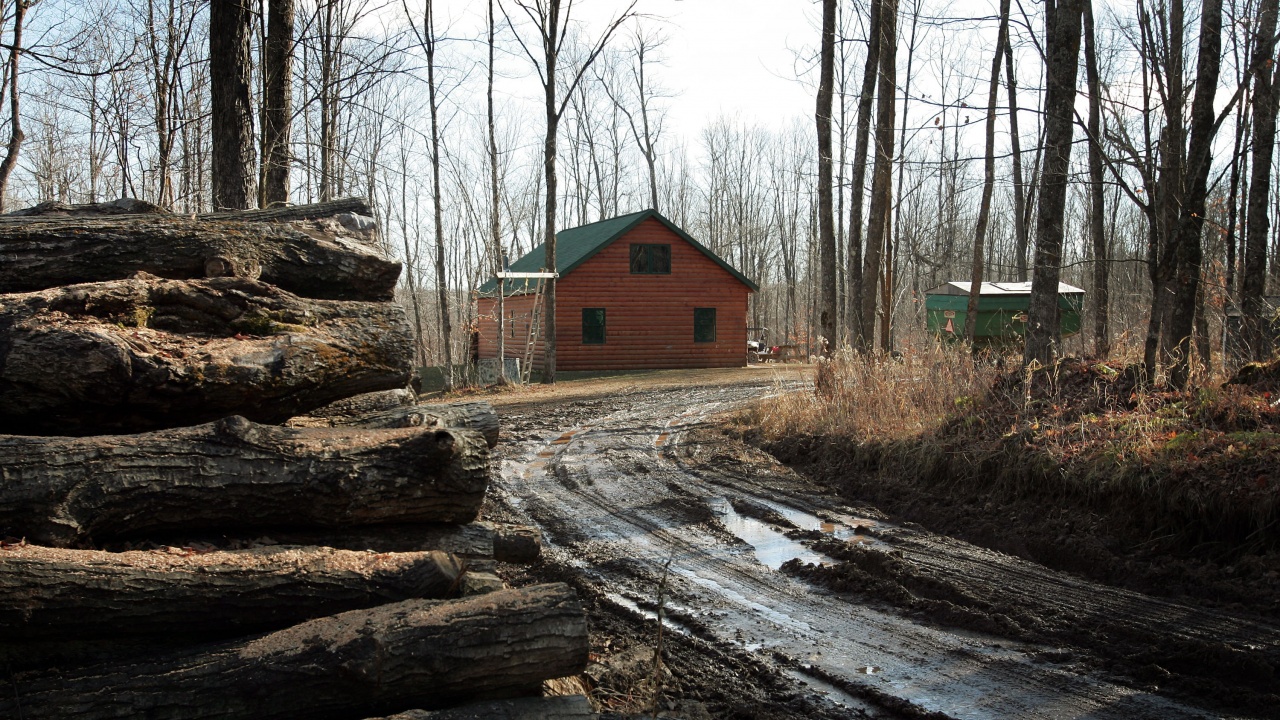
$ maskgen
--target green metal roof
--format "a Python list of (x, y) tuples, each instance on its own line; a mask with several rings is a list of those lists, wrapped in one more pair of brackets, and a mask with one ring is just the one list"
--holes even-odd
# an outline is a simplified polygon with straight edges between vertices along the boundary
[[(754, 291), (758, 290), (758, 286), (710, 250), (697, 242), (680, 228), (655, 210), (650, 209), (620, 216), (560, 231), (556, 236), (556, 259), (557, 271), (562, 278), (649, 217), (656, 219)], [(544, 270), (546, 254), (544, 242), (510, 265), (511, 272), (538, 272)], [(533, 291), (533, 283), (528, 280), (509, 280), (505, 285), (509, 296)], [(480, 294), (491, 294), (496, 288), (496, 281), (491, 279), (479, 288)]]

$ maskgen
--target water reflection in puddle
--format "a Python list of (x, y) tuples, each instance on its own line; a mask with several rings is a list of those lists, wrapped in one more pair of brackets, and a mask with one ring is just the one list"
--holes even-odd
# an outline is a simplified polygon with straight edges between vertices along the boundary
[(866, 539), (863, 534), (867, 529), (878, 525), (875, 520), (845, 516), (839, 516), (838, 520), (827, 520), (806, 512), (781, 504), (755, 498), (755, 501), (777, 512), (801, 530), (812, 530), (831, 535), (837, 539), (861, 541)]
[(545, 459), (553, 456), (566, 445), (573, 440), (575, 436), (590, 429), (587, 425), (579, 428), (565, 432), (554, 440), (541, 451), (537, 453), (537, 457)]
[[(609, 601), (621, 607), (646, 620), (655, 620), (658, 614), (655, 610), (641, 607), (637, 602), (619, 593), (609, 592), (603, 596)], [(670, 615), (664, 613), (663, 626), (669, 629), (690, 636), (694, 635), (690, 628), (679, 622), (671, 619)]]
[(875, 716), (880, 715), (876, 707), (858, 698), (804, 670), (786, 669), (785, 673), (802, 684), (810, 687), (833, 704), (855, 710), (860, 710), (864, 715)]
[(805, 563), (820, 564), (830, 559), (781, 533), (762, 521), (738, 514), (727, 499), (720, 497), (708, 499), (709, 507), (729, 532), (752, 546), (759, 562), (775, 571), (790, 559), (797, 558)]

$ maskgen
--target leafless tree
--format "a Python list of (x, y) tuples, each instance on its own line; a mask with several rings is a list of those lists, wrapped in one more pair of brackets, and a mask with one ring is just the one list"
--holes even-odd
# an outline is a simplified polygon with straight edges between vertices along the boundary
[(1248, 206), (1241, 297), (1245, 345), (1252, 360), (1266, 359), (1271, 349), (1265, 335), (1266, 322), (1264, 297), (1266, 281), (1267, 243), (1270, 227), (1269, 197), (1271, 193), (1271, 175), (1276, 137), (1277, 104), (1280, 100), (1276, 85), (1278, 68), (1276, 50), (1277, 0), (1262, 0), (1259, 9), (1259, 25), (1257, 43), (1251, 65), (1253, 76), (1252, 114), (1253, 118), (1252, 161), (1247, 197)]
[(1073, 131), (1073, 116), (1084, 0), (1045, 0), (1045, 54), (1046, 76), (1044, 166), (1040, 186), (1035, 255), (1024, 355), (1025, 364), (1049, 365), (1057, 353), (1060, 326), (1059, 288), (1069, 166)]
[[(876, 288), (881, 269), (881, 253), (889, 233), (892, 214), (892, 173), (894, 161), (896, 102), (896, 53), (897, 0), (880, 0), (881, 8), (878, 26), (870, 30), (878, 35), (881, 48), (875, 136), (876, 154), (873, 172), (867, 241), (862, 274), (861, 345), (868, 348), (873, 344), (877, 305)], [(882, 343), (887, 347), (890, 338), (882, 338)]]
[(984, 249), (986, 241), (992, 196), (995, 182), (995, 138), (996, 116), (1002, 61), (1007, 50), (1010, 0), (1001, 0), (998, 36), (991, 67), (985, 130), (986, 142), (984, 161), (984, 181), (975, 229), (970, 291), (968, 299), (965, 326), (965, 337), (972, 346), (976, 340), (979, 300), (984, 274)]
[(218, 208), (241, 209), (250, 207), (256, 200), (256, 160), (254, 151), (251, 94), (251, 63), (250, 52), (251, 0), (210, 0), (210, 44), (209, 55), (212, 108), (212, 147), (213, 207)]
[(9, 180), (17, 163), (19, 152), (25, 137), (21, 124), (19, 76), (19, 61), (22, 54), (24, 21), (26, 13), (31, 5), (31, 0), (16, 0), (14, 6), (12, 43), (9, 49), (9, 55), (4, 74), (8, 87), (10, 111), (10, 135), (3, 158), (0, 162), (0, 212), (4, 212)]
[[(540, 53), (517, 32), (504, 6), (502, 11), (520, 46), (537, 71), (543, 87), (546, 128), (544, 143), (544, 169), (546, 190), (544, 240), (546, 255), (545, 268), (547, 272), (556, 272), (557, 182), (556, 161), (559, 123), (567, 105), (588, 69), (600, 54), (618, 28), (634, 14), (635, 0), (608, 24), (571, 76), (563, 94), (558, 93), (558, 66), (570, 27), (573, 0), (564, 3), (562, 15), (562, 0), (515, 0), (513, 4), (529, 18), (538, 36)], [(544, 352), (543, 382), (551, 384), (555, 383), (556, 339), (556, 313), (555, 278), (548, 281), (545, 297)]]
[(295, 38), (295, 0), (263, 0), (268, 6), (267, 34), (263, 50), (262, 74), (263, 82), (260, 205), (265, 207), (288, 202), (290, 185), (289, 181), (291, 148), (293, 58)]
[(820, 352), (829, 357), (837, 344), (837, 280), (833, 197), (832, 188), (832, 119), (836, 0), (823, 0), (823, 16), (821, 33), (820, 78), (817, 97), (816, 120), (818, 147), (818, 209), (820, 260), (821, 305), (819, 313), (819, 331), (822, 336)]

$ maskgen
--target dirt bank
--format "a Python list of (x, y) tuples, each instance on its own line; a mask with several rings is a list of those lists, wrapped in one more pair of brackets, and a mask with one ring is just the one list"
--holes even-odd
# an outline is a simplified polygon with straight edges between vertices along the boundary
[[(891, 441), (812, 434), (767, 438), (737, 423), (734, 432), (851, 504), (873, 507), (899, 526), (872, 543), (850, 544), (811, 535), (812, 547), (836, 561), (825, 564), (789, 563), (783, 570), (864, 601), (883, 601), (949, 626), (970, 628), (1028, 642), (1062, 645), (1048, 658), (1106, 668), (1138, 686), (1167, 692), (1232, 713), (1276, 717), (1280, 683), (1280, 556), (1268, 518), (1275, 505), (1274, 490), (1278, 457), (1267, 440), (1280, 424), (1269, 397), (1240, 387), (1194, 393), (1158, 393), (1137, 391), (1122, 370), (1077, 361), (1058, 370), (1055, 392), (1048, 400), (1027, 400), (1006, 375), (986, 398), (967, 398), (964, 409), (933, 430)], [(1093, 581), (1085, 596), (1062, 573)]]

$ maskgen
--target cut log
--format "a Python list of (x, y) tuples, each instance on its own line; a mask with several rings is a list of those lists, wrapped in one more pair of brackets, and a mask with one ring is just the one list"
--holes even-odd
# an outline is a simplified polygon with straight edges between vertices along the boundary
[(39, 215), (0, 218), (0, 293), (28, 292), (71, 284), (125, 279), (140, 271), (175, 280), (227, 275), (255, 277), (302, 296), (330, 299), (390, 301), (402, 266), (387, 259), (378, 244), (375, 224), (358, 210), (368, 210), (361, 201), (237, 213), (221, 213), (199, 217), (157, 213), (117, 215), (95, 206), (61, 206)]
[(260, 209), (222, 211), (198, 214), (197, 218), (203, 220), (240, 220), (260, 222), (292, 222), (312, 220), (349, 215), (361, 217), (372, 221), (374, 214), (364, 197), (349, 197), (330, 201), (310, 204), (282, 206)]
[(339, 528), (373, 524), (419, 522), (469, 522), (476, 517), (487, 485), (489, 452), (482, 436), (469, 430), (411, 428), (390, 430), (296, 429), (259, 425), (237, 416), (194, 427), (123, 436), (67, 437), (0, 436), (0, 535), (23, 537), (38, 544), (60, 546), (153, 533), (213, 531), (247, 532), (264, 528)]
[(484, 435), (490, 447), (496, 447), (499, 437), (499, 421), (497, 415), (489, 403), (481, 401), (451, 404), (422, 404), (397, 407), (352, 418), (338, 417), (331, 418), (334, 426), (351, 426), (367, 428), (432, 427), (457, 428), (466, 428), (478, 431)]
[(499, 439), (499, 418), (489, 403), (482, 401), (447, 404), (414, 404), (412, 390), (406, 390), (383, 393), (371, 393), (339, 401), (289, 420), (288, 425), (295, 427), (334, 427), (345, 426), (371, 428), (436, 427), (473, 429), (482, 433), (490, 447), (495, 447)]
[(370, 553), (311, 547), (280, 547), (200, 553), (179, 549), (114, 553), (20, 545), (0, 547), (0, 637), (6, 642), (21, 640), (53, 640), (153, 636), (166, 636), (171, 640), (236, 636), (288, 627), (312, 618), (414, 598), (447, 598), (459, 595), (464, 561), (442, 552)]
[(597, 717), (588, 699), (582, 695), (521, 698), (470, 704), (464, 706), (433, 711), (423, 710), (412, 710), (381, 718), (372, 718), (368, 720), (590, 720)]
[(279, 422), (341, 398), (372, 391), (404, 387), (412, 373), (411, 330), (400, 307), (389, 303), (307, 300), (257, 281), (236, 278), (177, 281), (140, 275), (131, 279), (66, 287), (0, 297), (0, 432), (66, 434), (129, 432), (206, 422), (235, 413), (262, 422)]
[(469, 560), (488, 559), (512, 563), (531, 563), (536, 561), (541, 551), (541, 533), (536, 527), (486, 522), (474, 522), (464, 525), (420, 524), (416, 525), (395, 524), (348, 529), (304, 532), (294, 531), (272, 533), (271, 540), (292, 545), (323, 545), (350, 550), (380, 552), (409, 552), (429, 550), (443, 551)]
[(471, 699), (493, 699), (535, 692), (543, 680), (581, 673), (589, 656), (584, 613), (572, 589), (562, 583), (499, 592), (456, 601), (411, 600), (317, 619), (251, 640), (126, 663), (111, 663), (69, 672), (29, 673), (12, 677), (0, 699), (0, 717), (105, 719), (146, 717), (155, 720), (211, 718), (344, 718), (393, 713), (412, 708), (435, 708)]
[(416, 404), (416, 394), (409, 388), (398, 388), (398, 389), (367, 393), (339, 400), (309, 412), (309, 417), (321, 419), (357, 418), (364, 415), (381, 412)]
[(123, 198), (113, 201), (85, 204), (70, 204), (59, 201), (47, 201), (28, 208), (13, 211), (0, 216), (0, 222), (25, 222), (37, 218), (80, 216), (158, 215), (173, 215), (169, 211), (160, 206), (144, 201), (132, 198)]

